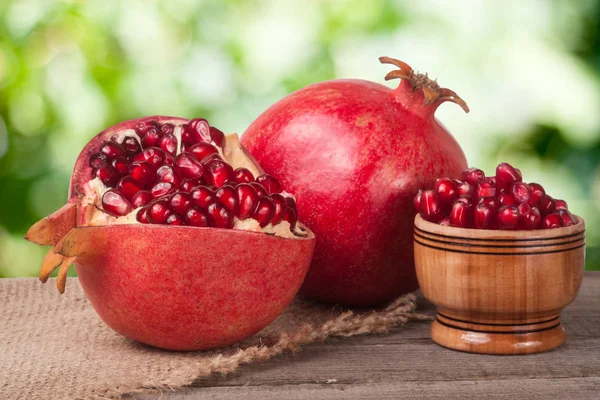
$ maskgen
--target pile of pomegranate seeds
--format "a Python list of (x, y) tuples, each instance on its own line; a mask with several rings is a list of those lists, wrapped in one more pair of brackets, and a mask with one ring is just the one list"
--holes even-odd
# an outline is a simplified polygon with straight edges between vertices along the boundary
[(224, 136), (221, 131), (208, 125), (205, 119), (194, 119), (182, 126), (181, 144), (174, 133), (175, 127), (171, 124), (161, 124), (157, 122), (141, 123), (134, 129), (140, 139), (127, 135), (121, 142), (115, 137), (103, 143), (98, 152), (90, 158), (90, 165), (93, 169), (92, 178), (99, 178), (108, 189), (102, 196), (102, 210), (117, 217), (126, 215), (138, 208), (136, 219), (141, 223), (228, 228), (233, 228), (235, 216), (240, 220), (251, 218), (257, 220), (261, 228), (287, 221), (293, 231), (297, 221), (297, 211), (294, 199), (283, 195), (280, 183), (272, 176), (265, 174), (255, 178), (250, 170), (243, 168), (235, 169), (221, 158), (217, 146), (222, 147)]
[(549, 229), (575, 225), (576, 218), (570, 213), (565, 200), (556, 200), (546, 193), (543, 187), (537, 183), (523, 183), (521, 171), (506, 163), (500, 163), (496, 169), (496, 176), (486, 177), (482, 170), (475, 168), (463, 170), (461, 180), (446, 178), (437, 179), (434, 189), (420, 190), (414, 198), (414, 205), (418, 213), (426, 220), (444, 225), (466, 228), (485, 229), (517, 230)]

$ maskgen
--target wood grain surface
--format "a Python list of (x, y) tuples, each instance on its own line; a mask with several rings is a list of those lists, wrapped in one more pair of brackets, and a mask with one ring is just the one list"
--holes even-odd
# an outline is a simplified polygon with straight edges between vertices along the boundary
[[(562, 312), (561, 319), (567, 332), (567, 340), (562, 346), (550, 352), (528, 355), (498, 356), (463, 353), (443, 348), (432, 342), (430, 335), (430, 323), (410, 323), (406, 328), (394, 330), (388, 335), (371, 336), (330, 340), (323, 344), (307, 346), (297, 353), (284, 355), (269, 361), (244, 367), (237, 373), (227, 376), (216, 376), (198, 381), (191, 388), (159, 394), (128, 396), (124, 398), (145, 400), (236, 399), (311, 399), (442, 399), (446, 400), (476, 398), (497, 399), (600, 399), (600, 273), (589, 272), (584, 275), (582, 287), (577, 299)], [(433, 307), (424, 301), (420, 310), (434, 314)]]

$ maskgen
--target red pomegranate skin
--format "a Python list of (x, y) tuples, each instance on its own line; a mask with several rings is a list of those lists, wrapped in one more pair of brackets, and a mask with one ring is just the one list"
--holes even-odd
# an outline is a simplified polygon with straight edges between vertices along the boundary
[[(298, 291), (309, 267), (314, 243), (312, 235), (306, 238), (284, 239), (260, 233), (236, 230), (190, 227), (172, 227), (160, 225), (97, 226), (72, 229), (57, 246), (58, 253), (67, 256), (76, 256), (75, 267), (82, 286), (89, 300), (103, 321), (118, 333), (133, 340), (169, 350), (201, 350), (231, 345), (256, 333), (277, 317), (291, 301)], [(159, 237), (164, 240), (146, 240)]]
[(252, 123), (242, 136), (242, 144), (250, 151), (266, 172), (274, 176), (297, 197), (298, 217), (315, 233), (317, 240), (313, 262), (300, 293), (321, 301), (349, 306), (376, 306), (418, 288), (413, 259), (413, 198), (418, 188), (433, 186), (436, 176), (458, 178), (467, 165), (464, 153), (454, 138), (433, 115), (443, 98), (426, 105), (422, 90), (414, 91), (410, 81), (403, 80), (395, 91), (379, 84), (362, 80), (334, 80), (314, 84), (294, 92), (270, 107)]

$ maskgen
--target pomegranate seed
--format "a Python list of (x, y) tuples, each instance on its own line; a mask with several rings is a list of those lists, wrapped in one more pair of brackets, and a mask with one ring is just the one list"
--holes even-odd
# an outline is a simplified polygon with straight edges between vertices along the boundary
[(203, 212), (194, 208), (190, 208), (186, 214), (186, 219), (189, 225), (197, 227), (205, 227), (209, 226), (208, 216)]
[(529, 202), (531, 195), (531, 187), (527, 183), (519, 182), (514, 182), (511, 187), (510, 192), (516, 203), (519, 204)]
[(186, 225), (185, 220), (184, 222), (183, 218), (176, 214), (172, 214), (167, 218), (166, 223), (167, 225), (180, 226)]
[(543, 216), (553, 213), (556, 209), (556, 205), (555, 200), (549, 195), (545, 195), (540, 204), (540, 210)]
[(158, 129), (156, 128), (150, 128), (144, 136), (142, 137), (141, 142), (143, 148), (148, 149), (146, 148), (151, 148), (159, 146), (159, 143), (161, 136)]
[(202, 184), (201, 180), (194, 180), (186, 179), (188, 180), (183, 180), (179, 188), (180, 191), (190, 193), (196, 188)]
[(145, 207), (139, 210), (136, 215), (136, 220), (141, 223), (146, 224), (150, 223), (149, 222), (147, 218), (147, 208)]
[(499, 196), (498, 195), (498, 200), (501, 206), (512, 206), (517, 205), (517, 204), (513, 196), (505, 192), (501, 192)]
[(118, 157), (114, 159), (113, 159), (111, 163), (112, 166), (118, 174), (122, 176), (128, 173), (128, 169), (129, 163), (127, 159), (123, 157)]
[(271, 199), (275, 205), (275, 212), (271, 222), (272, 225), (276, 225), (282, 221), (286, 210), (288, 208), (287, 203), (284, 197), (280, 194), (271, 194)]
[(145, 161), (149, 165), (155, 170), (159, 168), (160, 166), (164, 164), (166, 156), (162, 149), (155, 147), (151, 147), (145, 149), (140, 153), (134, 156), (133, 159), (135, 161)]
[(526, 218), (530, 219), (528, 223), (532, 230), (533, 229), (538, 229), (540, 225), (541, 221), (541, 214), (538, 208), (536, 207), (531, 207), (530, 215)]
[(237, 194), (235, 188), (228, 186), (224, 186), (218, 190), (215, 194), (216, 199), (231, 213), (235, 214), (238, 204)]
[(128, 156), (130, 156), (134, 155), (138, 153), (142, 150), (140, 145), (137, 139), (133, 137), (129, 136), (126, 136), (123, 141), (122, 146), (125, 150)]
[(461, 179), (469, 184), (474, 187), (483, 182), (485, 178), (485, 175), (483, 171), (477, 168), (466, 168), (462, 173)]
[(147, 220), (152, 224), (164, 224), (173, 212), (169, 207), (169, 203), (167, 198), (162, 198), (152, 201), (147, 207)]
[(165, 164), (168, 165), (173, 166), (175, 161), (175, 157), (173, 155), (166, 153), (165, 154)]
[(517, 207), (513, 206), (503, 206), (498, 210), (497, 219), (498, 229), (509, 230), (514, 230), (519, 222), (519, 213)]
[(215, 191), (205, 186), (200, 186), (191, 192), (192, 200), (195, 206), (205, 209), (210, 205), (215, 202)]
[(223, 228), (233, 228), (233, 215), (222, 205), (218, 203), (213, 203), (207, 208), (207, 212), (212, 221), (216, 227)]
[[(240, 220), (244, 220), (252, 216), (252, 214), (256, 206), (259, 197), (256, 191), (252, 185), (244, 183), (240, 183), (242, 184), (238, 184), (236, 188), (237, 200), (239, 206), (237, 212), (237, 216)], [(287, 207), (284, 199), (284, 209)]]
[(436, 180), (434, 188), (435, 188), (438, 198), (442, 205), (446, 206), (450, 206), (458, 197), (458, 188), (456, 184), (452, 180), (448, 178), (441, 178)]
[(205, 142), (210, 142), (212, 139), (210, 133), (210, 128), (208, 123), (206, 119), (202, 118), (194, 118), (189, 123), (190, 128), (194, 130), (197, 134), (200, 139)]
[(95, 171), (95, 177), (99, 178), (105, 186), (113, 187), (117, 183), (121, 176), (115, 170), (112, 166), (108, 165), (103, 165)]
[(561, 217), (558, 213), (550, 213), (543, 218), (541, 224), (541, 228), (546, 229), (552, 229), (559, 228), (563, 226), (563, 221)]
[(457, 227), (467, 228), (471, 228), (473, 224), (473, 211), (472, 206), (464, 202), (456, 201), (453, 206), (449, 217), (451, 225)]
[(96, 169), (106, 164), (107, 160), (106, 154), (98, 153), (93, 155), (90, 159), (89, 164), (92, 168)]
[(145, 206), (150, 203), (153, 199), (154, 198), (150, 192), (145, 190), (141, 190), (136, 193), (133, 196), (131, 200), (133, 207), (136, 208)]
[(212, 141), (216, 144), (221, 147), (223, 143), (224, 137), (224, 136), (223, 132), (216, 128), (211, 126), (210, 129), (210, 134)]
[(153, 168), (147, 163), (143, 161), (133, 161), (129, 166), (128, 170), (130, 175), (137, 181), (141, 184), (145, 186), (153, 182), (155, 173)]
[(519, 215), (519, 222), (516, 229), (531, 230), (538, 229), (541, 221), (541, 216), (539, 211), (536, 207), (532, 207), (527, 203), (523, 203), (518, 207)]
[(419, 212), (420, 208), (420, 204), (421, 198), (423, 191), (422, 189), (419, 189), (416, 195), (414, 196), (413, 201), (413, 205), (416, 212)]
[(173, 212), (181, 216), (186, 216), (187, 212), (192, 206), (192, 199), (191, 195), (187, 193), (178, 192), (173, 194), (173, 195), (169, 197), (169, 206)]
[(178, 188), (181, 183), (181, 179), (177, 173), (172, 166), (167, 165), (163, 165), (157, 170), (156, 175), (156, 183), (162, 182), (166, 182), (171, 183), (173, 187)]
[(132, 200), (133, 196), (140, 191), (145, 188), (131, 176), (126, 176), (121, 179), (117, 185), (117, 189), (123, 196), (129, 200)]
[(477, 198), (484, 198), (495, 197), (496, 195), (496, 188), (489, 183), (483, 182), (482, 183), (478, 185), (476, 190), (477, 194)]
[(229, 181), (234, 180), (233, 171), (231, 166), (222, 161), (216, 160), (209, 164), (207, 169), (205, 172), (205, 180), (218, 188), (222, 187), (225, 183)]
[(234, 171), (234, 175), (236, 182), (241, 183), (249, 183), (254, 181), (254, 177), (252, 173), (252, 172), (245, 168), (238, 168)]
[(200, 142), (204, 142), (211, 143), (210, 130), (208, 123), (205, 119), (197, 118), (192, 120), (187, 124), (183, 126), (182, 137), (182, 142), (186, 144), (194, 144)]
[(474, 227), (477, 229), (494, 229), (496, 224), (496, 208), (495, 208), (484, 203), (480, 203), (475, 207), (474, 214)]
[(260, 196), (267, 196), (267, 192), (263, 185), (259, 184), (261, 183), (254, 182), (250, 182), (252, 183), (249, 183), (256, 191), (259, 197)]
[(181, 177), (189, 179), (199, 179), (203, 176), (204, 169), (201, 163), (193, 154), (185, 152), (178, 155), (175, 159), (175, 167), (181, 176)]
[(160, 125), (160, 130), (163, 135), (168, 135), (173, 133), (174, 131), (174, 125), (172, 124), (166, 123), (161, 126)]
[(136, 125), (135, 130), (138, 135), (138, 136), (143, 137), (151, 128), (155, 128), (158, 127), (158, 123), (155, 121), (148, 121), (144, 122), (141, 122)]
[(531, 210), (531, 206), (527, 203), (526, 202), (519, 204), (517, 207), (518, 210), (520, 215), (523, 215), (527, 213)]
[(194, 144), (198, 142), (197, 137), (193, 131), (191, 131), (188, 124), (186, 124), (181, 126), (182, 130), (182, 131), (181, 135), (182, 147), (186, 147)]
[(555, 208), (557, 211), (560, 210), (568, 210), (568, 206), (565, 200), (559, 199), (555, 199)]
[(494, 176), (490, 177), (486, 177), (484, 180), (484, 183), (486, 183), (494, 187), (496, 187), (497, 184), (496, 177)]
[(288, 207), (285, 212), (283, 216), (283, 221), (289, 222), (290, 226), (290, 230), (293, 231), (296, 225), (297, 221), (297, 214), (296, 210), (293, 209)]
[(451, 226), (450, 219), (449, 217), (446, 217), (442, 219), (439, 223), (439, 225), (446, 226)]
[(263, 185), (263, 186), (266, 190), (268, 194), (280, 193), (281, 192), (281, 188), (280, 184), (277, 179), (272, 176), (268, 174), (264, 174), (256, 178), (256, 182)]
[(566, 209), (558, 209), (558, 213), (561, 218), (564, 227), (565, 226), (571, 226), (577, 224), (576, 219), (571, 212)]
[(168, 182), (159, 182), (151, 188), (151, 192), (154, 198), (158, 198), (167, 195), (174, 193), (176, 189), (174, 185)]
[(124, 148), (119, 144), (113, 141), (106, 141), (100, 149), (100, 153), (104, 154), (108, 159), (112, 159), (118, 157), (125, 157), (127, 154)]
[(466, 182), (462, 182), (458, 185), (458, 189), (459, 197), (466, 197), (475, 198), (476, 194), (476, 192), (475, 187)]
[(496, 212), (500, 205), (500, 204), (497, 198), (493, 197), (484, 197), (486, 198), (481, 198), (478, 203), (479, 204), (483, 204), (492, 209), (494, 213)]
[(195, 144), (189, 148), (188, 152), (194, 155), (198, 160), (202, 160), (208, 156), (212, 154), (217, 154), (218, 156), (218, 151), (216, 147), (215, 147), (209, 143), (200, 142), (200, 143)]
[(177, 140), (175, 136), (171, 133), (170, 133), (160, 138), (159, 143), (159, 147), (166, 153), (174, 155), (176, 153), (177, 149)]
[(105, 192), (102, 197), (102, 206), (103, 210), (110, 214), (114, 216), (122, 216), (126, 215), (132, 211), (132, 205), (122, 194), (115, 190), (112, 189)]
[(256, 207), (251, 217), (259, 222), (260, 227), (264, 227), (269, 224), (273, 217), (275, 213), (275, 204), (268, 196), (262, 196), (258, 198)]
[(496, 170), (496, 174), (497, 188), (500, 190), (509, 190), (513, 183), (522, 181), (522, 176), (520, 172), (509, 164), (507, 163), (502, 163), (497, 166)]
[(460, 202), (465, 204), (468, 206), (473, 207), (475, 203), (473, 199), (469, 197), (459, 197), (456, 201), (456, 202)]
[(531, 194), (529, 202), (531, 206), (539, 206), (541, 203), (546, 194), (544, 189), (540, 184), (536, 183), (530, 183), (529, 185), (531, 189)]
[(441, 206), (437, 197), (435, 190), (424, 190), (421, 197), (420, 209), (420, 213), (423, 218), (429, 221), (434, 222), (438, 222), (444, 217)]
[(202, 159), (201, 160), (202, 165), (206, 168), (216, 160), (223, 161), (219, 154), (215, 153), (211, 154), (210, 154)]

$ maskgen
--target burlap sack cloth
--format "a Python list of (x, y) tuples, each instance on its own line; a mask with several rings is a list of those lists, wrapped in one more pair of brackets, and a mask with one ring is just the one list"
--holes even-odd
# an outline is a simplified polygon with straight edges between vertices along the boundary
[(297, 351), (300, 345), (322, 341), (331, 336), (351, 336), (372, 333), (382, 333), (392, 326), (427, 317), (414, 313), (417, 303), (414, 295), (403, 296), (383, 309), (358, 312), (343, 311), (338, 307), (324, 306), (298, 297), (279, 318), (253, 337), (234, 347), (214, 351), (183, 353), (165, 351), (133, 342), (116, 334), (101, 321), (87, 300), (77, 279), (69, 279), (65, 295), (58, 295), (53, 279), (43, 286), (37, 279), (0, 279), (0, 399), (113, 399), (127, 393), (148, 392), (155, 390), (175, 390), (213, 373), (226, 373), (234, 371), (241, 365), (270, 358), (285, 351)]

